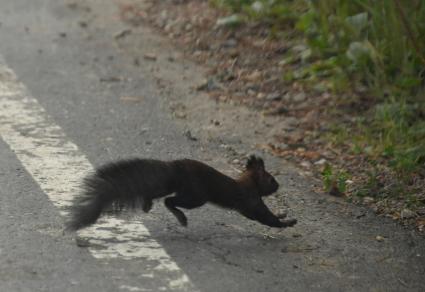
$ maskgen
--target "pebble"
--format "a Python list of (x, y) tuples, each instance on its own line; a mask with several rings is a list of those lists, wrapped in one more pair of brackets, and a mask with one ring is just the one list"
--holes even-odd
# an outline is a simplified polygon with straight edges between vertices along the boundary
[(259, 13), (263, 11), (264, 9), (264, 5), (263, 3), (259, 1), (255, 1), (251, 6), (252, 10), (253, 10), (257, 13)]
[(376, 200), (372, 197), (367, 196), (363, 198), (363, 202), (366, 204), (369, 204), (374, 202)]
[(146, 53), (143, 55), (144, 59), (154, 61), (158, 60), (157, 59), (157, 58), (156, 54), (152, 53)]
[(300, 163), (301, 166), (308, 169), (311, 168), (311, 163), (308, 161), (304, 161)]
[(175, 111), (174, 114), (175, 117), (181, 119), (185, 119), (187, 115), (185, 115), (187, 114), (181, 111)]
[(316, 165), (324, 165), (327, 161), (327, 160), (323, 158), (317, 161), (313, 163)]
[(379, 242), (383, 242), (385, 239), (383, 236), (379, 235), (377, 235), (375, 239)]
[(301, 92), (297, 94), (292, 97), (293, 101), (296, 102), (301, 102), (305, 100), (306, 98), (306, 94), (303, 92)]
[(401, 211), (400, 215), (402, 219), (408, 219), (416, 217), (416, 213), (412, 211), (409, 209), (406, 208)]
[(230, 16), (217, 19), (216, 24), (217, 27), (226, 26), (233, 26), (237, 25), (241, 23), (241, 18), (236, 14), (232, 14), (234, 15), (230, 15)]
[(282, 95), (278, 92), (274, 92), (269, 94), (268, 94), (266, 98), (268, 100), (272, 100), (277, 101), (275, 100), (280, 100), (282, 99)]
[(254, 90), (250, 89), (248, 89), (247, 94), (251, 96), (255, 95), (256, 93)]

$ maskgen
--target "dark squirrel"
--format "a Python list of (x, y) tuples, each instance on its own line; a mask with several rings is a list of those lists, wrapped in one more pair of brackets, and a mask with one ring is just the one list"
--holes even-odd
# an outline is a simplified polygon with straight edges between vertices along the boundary
[(275, 216), (263, 202), (262, 197), (270, 195), (278, 190), (279, 185), (273, 176), (265, 170), (263, 159), (251, 155), (247, 162), (245, 170), (238, 179), (234, 179), (201, 162), (187, 159), (168, 161), (145, 159), (124, 160), (107, 164), (96, 170), (94, 174), (85, 178), (83, 185), (84, 191), (74, 202), (71, 212), (71, 219), (67, 225), (67, 230), (77, 230), (95, 223), (101, 214), (111, 209), (118, 210), (125, 208), (140, 208), (145, 212), (149, 212), (155, 199), (167, 196), (164, 201), (165, 205), (183, 226), (187, 226), (187, 219), (185, 215), (179, 208), (192, 209), (203, 205), (208, 202), (212, 203), (221, 207), (234, 210), (246, 217), (271, 227), (291, 227), (297, 223), (296, 219), (279, 220), (284, 216)]

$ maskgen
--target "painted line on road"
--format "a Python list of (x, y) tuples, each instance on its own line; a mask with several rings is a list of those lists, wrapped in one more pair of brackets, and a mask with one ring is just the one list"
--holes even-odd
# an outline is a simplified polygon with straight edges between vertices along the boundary
[[(48, 197), (59, 210), (62, 215), (67, 215), (67, 210), (71, 204), (74, 197), (80, 190), (80, 185), (83, 177), (94, 169), (93, 167), (77, 146), (68, 139), (62, 129), (49, 116), (36, 99), (32, 97), (27, 89), (17, 78), (14, 72), (8, 67), (0, 55), (0, 135)], [(157, 287), (158, 291), (163, 290), (192, 291), (196, 290), (185, 273), (178, 266), (161, 246), (150, 234), (147, 228), (139, 221), (130, 221), (104, 216), (94, 225), (79, 232), (79, 236), (89, 240), (96, 248), (89, 248), (92, 255), (99, 259), (110, 259), (114, 258), (125, 259), (144, 259), (149, 268), (142, 277), (148, 278), (152, 277), (166, 279), (166, 287)]]

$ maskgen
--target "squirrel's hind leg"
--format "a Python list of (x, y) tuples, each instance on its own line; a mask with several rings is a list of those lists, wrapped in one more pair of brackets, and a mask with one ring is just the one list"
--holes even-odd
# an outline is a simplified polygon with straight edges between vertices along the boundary
[(146, 213), (148, 213), (151, 209), (153, 204), (152, 199), (144, 198), (144, 199), (142, 203), (142, 210)]
[(165, 198), (164, 203), (168, 210), (173, 213), (173, 215), (177, 218), (181, 225), (186, 226), (187, 226), (187, 218), (184, 213), (180, 210), (175, 207), (180, 207), (188, 209), (192, 209), (198, 207), (199, 207), (206, 203), (206, 202), (207, 201), (196, 198), (191, 198), (185, 197), (177, 193), (176, 196)]

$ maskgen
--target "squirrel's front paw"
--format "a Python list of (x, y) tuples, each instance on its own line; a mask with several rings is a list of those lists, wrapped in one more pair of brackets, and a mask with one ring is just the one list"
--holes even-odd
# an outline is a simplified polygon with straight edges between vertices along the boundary
[(280, 213), (276, 214), (276, 217), (280, 219), (283, 219), (287, 217), (287, 213), (285, 212)]
[(284, 224), (285, 227), (293, 227), (296, 223), (297, 225), (297, 220), (295, 219), (290, 219), (286, 220), (284, 220), (280, 221)]

